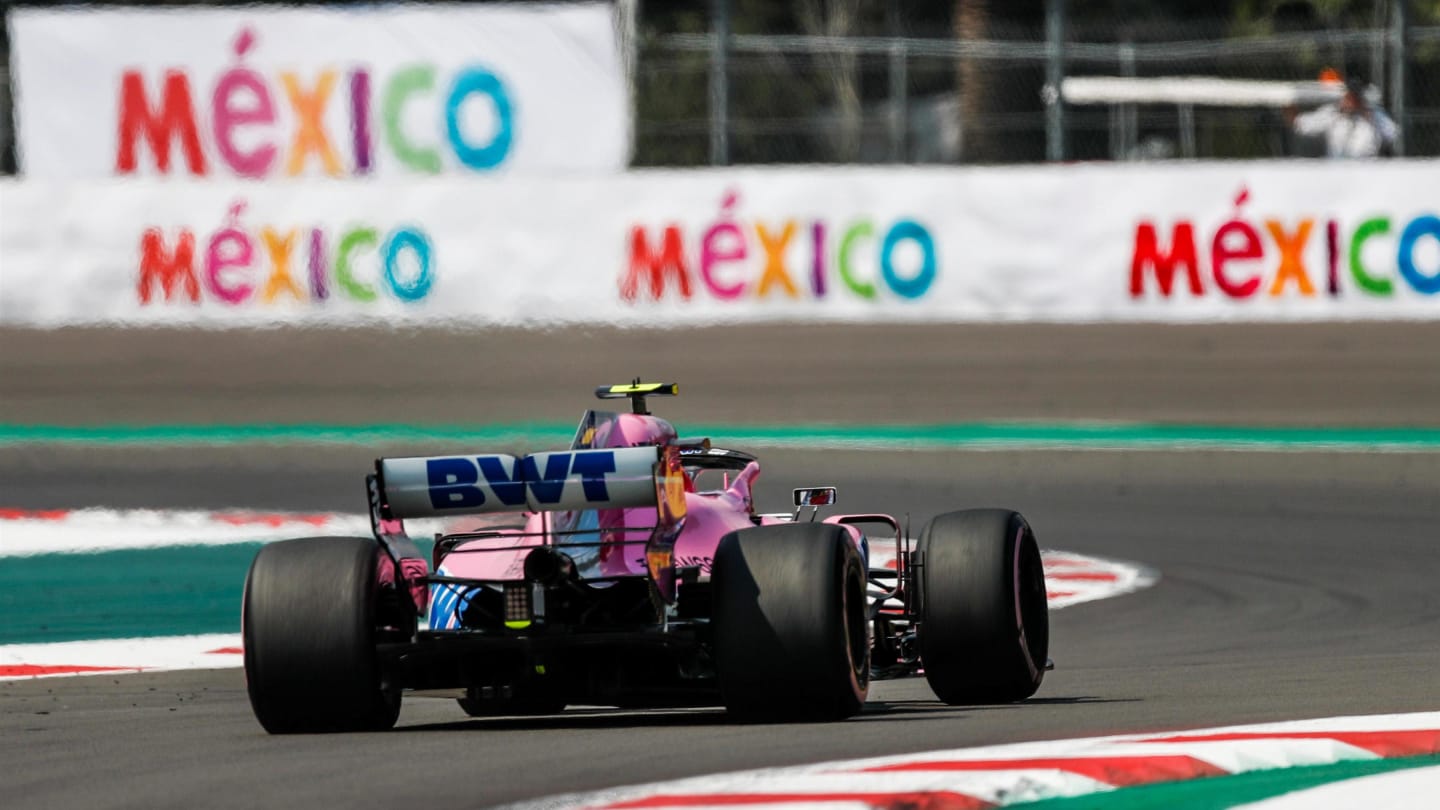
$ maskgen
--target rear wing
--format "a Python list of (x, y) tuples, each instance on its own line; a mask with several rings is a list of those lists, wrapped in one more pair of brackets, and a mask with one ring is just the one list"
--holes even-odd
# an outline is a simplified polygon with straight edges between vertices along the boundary
[(387, 520), (479, 514), (508, 511), (549, 511), (660, 506), (663, 513), (678, 505), (679, 513), (668, 512), (673, 519), (684, 515), (684, 481), (675, 447), (642, 447), (545, 452), (519, 457), (502, 454), (378, 459), (376, 464), (380, 517)]

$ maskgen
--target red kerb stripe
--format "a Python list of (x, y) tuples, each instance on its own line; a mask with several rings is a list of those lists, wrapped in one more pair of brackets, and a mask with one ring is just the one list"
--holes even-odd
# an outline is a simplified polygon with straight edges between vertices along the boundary
[(293, 514), (265, 513), (217, 513), (212, 516), (214, 520), (237, 526), (262, 525), (272, 527), (277, 527), (294, 523), (304, 523), (318, 527), (326, 524), (329, 519), (329, 515), (319, 514), (297, 515)]
[(1071, 572), (1067, 571), (1053, 572), (1046, 571), (1047, 578), (1062, 580), (1103, 581), (1115, 581), (1119, 579), (1118, 575), (1108, 572)]
[(142, 667), (77, 666), (59, 665), (38, 665), (22, 664), (20, 665), (0, 665), (0, 677), (32, 677), (45, 675), (74, 674), (89, 672), (124, 671), (141, 671)]
[(13, 508), (0, 508), (0, 520), (62, 520), (69, 516), (72, 510), (29, 510)]
[(1064, 757), (1019, 759), (924, 761), (866, 768), (865, 772), (928, 771), (983, 771), (1025, 769), (1054, 769), (1073, 773), (1115, 786), (1124, 786), (1223, 775), (1227, 772), (1207, 762), (1185, 755), (1162, 755), (1158, 756)]
[(1209, 742), (1284, 739), (1330, 739), (1370, 751), (1381, 757), (1392, 757), (1413, 756), (1440, 753), (1440, 728), (1427, 730), (1279, 732), (1241, 732), (1171, 736), (1145, 739), (1140, 742)]
[(781, 793), (657, 795), (605, 805), (605, 810), (622, 810), (630, 808), (721, 806), (738, 806), (760, 804), (794, 803), (806, 805), (830, 802), (863, 802), (878, 810), (982, 810), (997, 806), (974, 796), (952, 792), (938, 791), (899, 793)]

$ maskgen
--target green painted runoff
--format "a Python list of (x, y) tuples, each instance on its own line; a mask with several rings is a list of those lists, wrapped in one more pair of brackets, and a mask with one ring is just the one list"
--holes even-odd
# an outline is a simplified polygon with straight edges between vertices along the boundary
[[(686, 435), (707, 435), (721, 441), (762, 445), (834, 448), (925, 448), (1206, 449), (1373, 452), (1377, 451), (1440, 452), (1440, 428), (1329, 427), (1325, 428), (1226, 426), (1074, 422), (981, 422), (919, 425), (824, 425), (792, 426), (738, 425), (686, 425)], [(550, 446), (568, 442), (575, 428), (567, 423), (514, 423), (486, 425), (324, 424), (52, 426), (40, 425), (0, 425), (0, 446), (26, 444), (129, 445), (162, 446), (267, 444), (332, 444), (361, 445), (422, 442), (531, 443)]]
[[(245, 577), (262, 542), (211, 545), (171, 546), (86, 553), (13, 556), (0, 559), (0, 645), (239, 632), (241, 601)], [(423, 538), (416, 541), (421, 553), (428, 554), (432, 542)]]
[(61, 642), (65, 641), (238, 632), (244, 577), (261, 543), (204, 546), (179, 546), (79, 554), (48, 554), (4, 558), (0, 572), (0, 644)]

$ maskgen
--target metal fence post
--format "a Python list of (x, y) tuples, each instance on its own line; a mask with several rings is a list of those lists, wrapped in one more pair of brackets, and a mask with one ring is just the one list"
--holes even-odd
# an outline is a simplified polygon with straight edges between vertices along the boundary
[(1192, 159), (1197, 156), (1196, 139), (1196, 131), (1193, 105), (1188, 103), (1182, 103), (1177, 106), (1179, 135), (1181, 156), (1187, 159)]
[(907, 42), (901, 29), (901, 0), (891, 0), (886, 5), (886, 23), (890, 38), (888, 71), (891, 111), (889, 139), (891, 161), (897, 163), (905, 162), (907, 150), (908, 110), (908, 53)]
[(1391, 113), (1399, 131), (1393, 149), (1394, 157), (1404, 157), (1405, 151), (1408, 112), (1406, 106), (1406, 83), (1407, 34), (1409, 25), (1407, 9), (1408, 0), (1393, 0), (1393, 10), (1390, 34), (1390, 52), (1391, 56), (1390, 73)]
[(1046, 90), (1045, 94), (1046, 110), (1046, 158), (1050, 161), (1064, 161), (1065, 149), (1065, 124), (1063, 99), (1060, 94), (1061, 85), (1064, 75), (1064, 50), (1066, 9), (1065, 0), (1046, 0)]
[(636, 150), (636, 134), (638, 118), (638, 25), (640, 0), (617, 0), (616, 13), (616, 21), (620, 42), (628, 99), (628, 140), (626, 162), (627, 166), (633, 164)]
[(893, 39), (890, 49), (889, 78), (891, 103), (890, 138), (891, 161), (896, 163), (905, 162), (907, 149), (906, 145), (908, 124), (908, 97), (907, 52), (904, 39), (898, 38)]
[(710, 110), (710, 164), (715, 165), (729, 165), (730, 155), (728, 133), (728, 55), (730, 43), (730, 0), (712, 0), (712, 24), (713, 38), (709, 82)]
[[(1121, 139), (1121, 155), (1116, 157), (1123, 160), (1132, 157), (1138, 142), (1138, 106), (1134, 104), (1126, 104), (1121, 107), (1122, 134)], [(1124, 77), (1133, 78), (1137, 75), (1136, 70), (1135, 45), (1129, 39), (1121, 43), (1119, 52), (1121, 73)]]

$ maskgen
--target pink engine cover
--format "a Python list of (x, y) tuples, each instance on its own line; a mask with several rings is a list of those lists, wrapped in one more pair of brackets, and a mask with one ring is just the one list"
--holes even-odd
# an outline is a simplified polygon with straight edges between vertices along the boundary
[[(575, 558), (582, 578), (647, 575), (643, 548), (658, 518), (654, 507), (589, 512), (524, 513), (524, 528), (502, 529), (498, 536), (471, 541), (458, 546), (441, 562), (446, 575), (489, 580), (523, 580), (523, 562), (532, 547), (540, 544), (542, 535), (555, 530), (591, 530), (579, 535), (555, 536), (555, 546)], [(677, 567), (700, 566), (703, 578), (708, 576), (716, 547), (725, 533), (754, 526), (752, 488), (760, 472), (759, 462), (752, 462), (717, 492), (686, 492), (686, 521), (673, 553)], [(676, 438), (675, 429), (665, 420), (651, 415), (623, 414), (601, 426), (587, 444), (592, 447), (612, 448), (668, 444)], [(566, 546), (581, 542), (595, 543), (603, 539), (608, 544), (597, 550), (576, 546), (567, 551)]]

